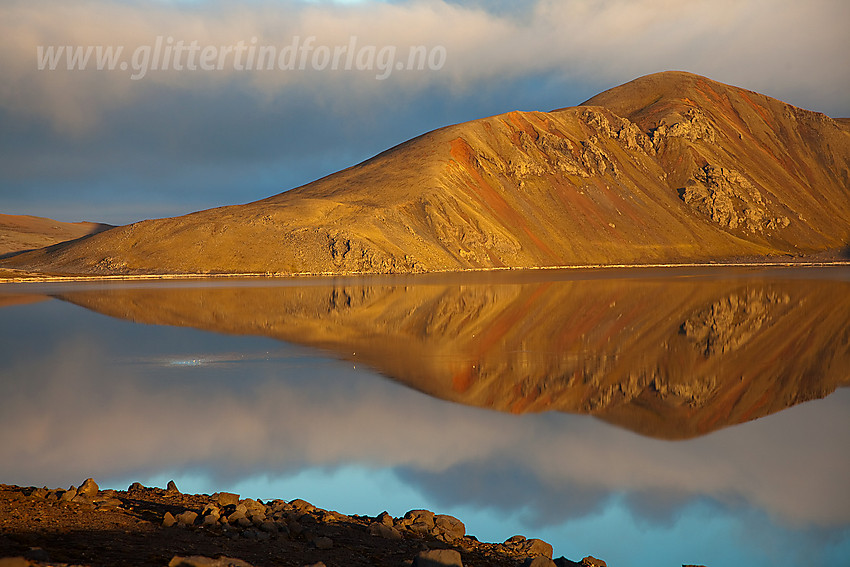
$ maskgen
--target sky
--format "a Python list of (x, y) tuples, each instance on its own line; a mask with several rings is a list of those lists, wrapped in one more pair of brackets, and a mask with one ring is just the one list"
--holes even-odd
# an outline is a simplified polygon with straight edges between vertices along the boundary
[[(442, 126), (514, 110), (548, 110), (579, 104), (597, 93), (642, 75), (667, 70), (684, 70), (763, 93), (834, 117), (850, 116), (849, 3), (844, 0), (689, 0), (540, 0), (527, 2), (455, 0), (225, 2), (198, 0), (91, 0), (87, 2), (4, 0), (0, 12), (0, 212), (120, 224), (264, 198), (351, 166), (403, 141)], [(90, 49), (85, 71), (67, 53), (83, 55)]]

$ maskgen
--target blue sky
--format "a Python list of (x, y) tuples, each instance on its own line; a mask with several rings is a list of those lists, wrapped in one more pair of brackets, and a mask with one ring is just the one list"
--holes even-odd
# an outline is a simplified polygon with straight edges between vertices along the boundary
[[(48, 216), (68, 221), (87, 220), (122, 223), (259, 199), (295, 187), (356, 163), (405, 140), (440, 126), (513, 110), (548, 110), (576, 104), (603, 90), (644, 74), (671, 69), (685, 70), (768, 94), (799, 106), (837, 116), (850, 116), (850, 67), (845, 63), (850, 44), (844, 25), (850, 18), (850, 4), (841, 0), (790, 1), (544, 0), (530, 2), (421, 0), (388, 2), (254, 2), (237, 4), (202, 1), (155, 2), (95, 0), (84, 3), (11, 1), (0, 6), (0, 65), (5, 77), (0, 89), (0, 212)], [(240, 43), (278, 49), (314, 37), (305, 69), (236, 70), (230, 59), (214, 70), (150, 70), (134, 81), (133, 65), (157, 40), (218, 49)], [(357, 47), (392, 48), (400, 65), (413, 45), (445, 56), (438, 67), (392, 71), (380, 79), (377, 58), (370, 69), (331, 69), (313, 56), (349, 43), (354, 37)], [(121, 46), (128, 69), (96, 70), (38, 69), (38, 48)]]

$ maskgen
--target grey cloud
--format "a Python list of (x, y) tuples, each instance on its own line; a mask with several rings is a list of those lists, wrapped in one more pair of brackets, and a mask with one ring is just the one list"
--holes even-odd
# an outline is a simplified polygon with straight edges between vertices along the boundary
[[(522, 4), (426, 1), (350, 5), (257, 2), (247, 8), (202, 2), (148, 4), (102, 0), (83, 5), (53, 0), (47, 3), (9, 2), (3, 8), (0, 61), (7, 79), (0, 88), (0, 146), (3, 150), (0, 196), (9, 212), (42, 214), (42, 210), (90, 210), (89, 217), (115, 210), (114, 217), (93, 219), (125, 223), (154, 213), (181, 214), (191, 209), (264, 197), (344, 168), (416, 135), (444, 125), (511, 110), (548, 110), (578, 103), (605, 89), (645, 73), (674, 68), (692, 71), (769, 94), (812, 109), (850, 116), (845, 94), (850, 86), (850, 72), (842, 59), (850, 47), (841, 23), (850, 17), (850, 6), (837, 0), (817, 0), (804, 6), (791, 0), (739, 2), (616, 1), (601, 3), (542, 1)], [(356, 36), (360, 45), (444, 46), (448, 56), (440, 71), (400, 71), (379, 82), (371, 72), (269, 71), (157, 72), (133, 82), (125, 72), (36, 71), (36, 45), (124, 45), (128, 51), (162, 36), (221, 46), (252, 39), (282, 48), (296, 36), (316, 35), (318, 44), (339, 45)]]

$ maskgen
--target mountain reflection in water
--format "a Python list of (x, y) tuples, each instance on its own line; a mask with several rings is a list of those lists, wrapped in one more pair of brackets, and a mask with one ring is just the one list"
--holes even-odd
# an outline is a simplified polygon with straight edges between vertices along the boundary
[[(233, 491), (254, 498), (303, 498), (343, 513), (376, 515), (385, 509), (397, 516), (412, 508), (427, 508), (461, 517), (471, 533), (487, 541), (501, 541), (517, 533), (544, 539), (573, 560), (591, 553), (616, 566), (696, 564), (766, 567), (845, 563), (850, 553), (850, 494), (845, 487), (850, 470), (850, 389), (844, 388), (824, 400), (784, 409), (848, 384), (849, 269), (757, 271), (714, 270), (546, 272), (318, 280), (274, 280), (0, 286), (0, 479), (6, 483), (65, 486), (92, 475), (106, 487), (123, 488), (133, 480), (163, 486), (171, 477), (187, 492)], [(573, 413), (590, 414), (621, 426), (616, 427)]]
[(120, 285), (55, 293), (56, 297), (108, 315), (137, 322), (190, 327), (230, 334), (262, 335), (331, 352), (433, 396), (465, 404), (515, 413), (556, 411), (589, 414), (645, 435), (667, 439), (689, 438), (770, 414), (801, 402), (822, 397), (850, 382), (850, 279), (846, 268), (831, 268), (830, 277), (806, 278), (806, 270), (636, 272), (608, 272), (602, 277), (562, 272), (326, 281), (249, 282), (238, 285)]

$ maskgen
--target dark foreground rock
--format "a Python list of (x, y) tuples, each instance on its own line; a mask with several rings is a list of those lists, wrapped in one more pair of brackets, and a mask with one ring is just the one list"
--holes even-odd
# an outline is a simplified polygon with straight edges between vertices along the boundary
[(467, 533), (460, 519), (426, 510), (412, 510), (399, 519), (385, 512), (375, 517), (342, 514), (318, 508), (303, 500), (253, 500), (226, 493), (192, 495), (182, 493), (173, 486), (168, 489), (150, 488), (134, 482), (126, 491), (102, 490), (89, 478), (78, 487), (67, 490), (0, 485), (0, 567), (147, 567), (329, 567), (388, 566), (505, 567), (566, 565), (575, 564), (563, 558), (552, 561), (552, 546), (540, 540), (516, 536), (501, 544), (480, 542)]

